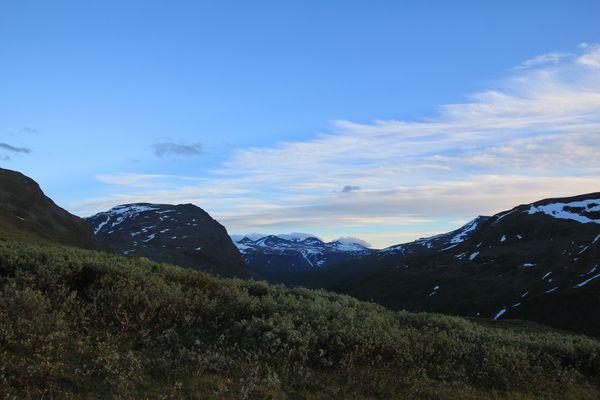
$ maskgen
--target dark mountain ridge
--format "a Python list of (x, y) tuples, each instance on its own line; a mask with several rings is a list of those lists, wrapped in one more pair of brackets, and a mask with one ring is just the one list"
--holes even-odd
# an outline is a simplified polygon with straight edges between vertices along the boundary
[[(480, 217), (455, 232), (388, 248), (356, 261), (351, 265), (343, 265), (335, 269), (346, 276), (328, 277), (320, 282), (314, 276), (310, 286), (320, 285), (364, 299), (371, 299), (391, 308), (440, 312), (472, 317), (526, 319), (565, 329), (596, 335), (600, 335), (600, 321), (597, 317), (600, 304), (600, 193), (592, 193), (573, 197), (547, 199), (519, 206), (491, 217)], [(461, 231), (468, 234), (457, 238)]]
[(93, 228), (95, 235), (106, 243), (117, 253), (129, 256), (141, 256), (157, 262), (166, 262), (191, 268), (209, 271), (225, 276), (247, 277), (256, 277), (254, 271), (245, 264), (239, 252), (232, 242), (225, 228), (202, 209), (192, 204), (171, 205), (167, 204), (133, 203), (114, 207), (108, 211), (99, 213), (85, 219)]
[(82, 219), (57, 206), (50, 198), (45, 195), (38, 184), (32, 179), (18, 172), (0, 168), (0, 239), (17, 239), (35, 242), (48, 242), (96, 250), (108, 250), (108, 246), (96, 238), (88, 224)]

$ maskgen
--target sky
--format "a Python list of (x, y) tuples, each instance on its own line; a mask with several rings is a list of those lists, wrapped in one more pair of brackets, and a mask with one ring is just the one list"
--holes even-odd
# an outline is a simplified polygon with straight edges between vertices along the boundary
[(78, 216), (88, 216), (119, 204), (135, 202), (194, 203), (207, 211), (233, 234), (308, 232), (330, 241), (339, 237), (358, 237), (379, 248), (454, 229), (478, 215), (489, 215), (538, 199), (600, 191), (600, 2), (596, 1), (259, 1), (5, 1), (0, 2), (0, 166), (30, 175), (57, 204)]

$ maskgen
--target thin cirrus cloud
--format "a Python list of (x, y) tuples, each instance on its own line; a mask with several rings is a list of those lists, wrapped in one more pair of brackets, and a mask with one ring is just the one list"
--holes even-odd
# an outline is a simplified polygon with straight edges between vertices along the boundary
[[(442, 231), (448, 227), (440, 223), (435, 229), (435, 223), (443, 219), (462, 220), (481, 214), (495, 213), (518, 204), (548, 197), (572, 195), (600, 190), (600, 57), (600, 46), (585, 44), (569, 54), (555, 53), (539, 56), (512, 70), (510, 77), (496, 83), (490, 90), (472, 95), (470, 102), (443, 106), (437, 115), (429, 119), (412, 121), (385, 120), (364, 124), (347, 121), (334, 121), (330, 132), (317, 135), (307, 140), (281, 143), (268, 147), (239, 149), (203, 183), (156, 192), (132, 192), (121, 196), (159, 195), (165, 198), (185, 198), (205, 208), (233, 232), (296, 230), (313, 231), (339, 229), (337, 236), (344, 235), (346, 230), (365, 231), (360, 236), (377, 246), (390, 245), (432, 230)], [(383, 234), (373, 232), (373, 225), (386, 226), (396, 232)], [(105, 203), (116, 199), (106, 198)]]
[[(600, 48), (596, 47), (591, 49), (592, 50), (578, 58), (577, 61), (580, 65), (582, 65), (594, 68), (600, 68)], [(587, 48), (590, 46), (586, 44), (583, 48)]]
[(201, 143), (189, 143), (175, 142), (166, 141), (162, 142), (156, 143), (152, 145), (155, 155), (159, 157), (174, 156), (198, 156), (204, 154), (203, 147)]
[(21, 128), (18, 132), (20, 134), (24, 133), (25, 134), (35, 134), (39, 133), (38, 130), (30, 127), (24, 126), (26, 127)]
[(546, 53), (548, 54), (543, 54), (528, 60), (527, 60), (520, 65), (514, 68), (517, 69), (523, 69), (530, 68), (545, 64), (555, 64), (559, 62), (570, 55), (563, 53)]
[(96, 181), (109, 185), (115, 186), (136, 187), (157, 187), (169, 183), (185, 181), (201, 181), (204, 179), (193, 177), (163, 174), (142, 174), (121, 172), (116, 174), (108, 174), (98, 175), (94, 177)]

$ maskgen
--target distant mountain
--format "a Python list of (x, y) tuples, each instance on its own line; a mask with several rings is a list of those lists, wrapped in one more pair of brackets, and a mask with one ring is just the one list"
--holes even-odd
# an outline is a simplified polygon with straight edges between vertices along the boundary
[(99, 213), (85, 219), (93, 228), (94, 233), (118, 253), (130, 256), (142, 256), (154, 261), (163, 262), (209, 271), (225, 276), (252, 277), (256, 274), (244, 263), (239, 252), (232, 242), (225, 228), (202, 209), (192, 204), (169, 205), (162, 204), (138, 203), (117, 206), (105, 212)]
[(108, 250), (107, 246), (95, 237), (90, 227), (85, 221), (57, 206), (50, 198), (45, 195), (37, 183), (30, 178), (18, 172), (0, 168), (0, 239), (11, 239), (24, 240), (32, 242), (45, 242), (56, 243), (88, 249), (101, 250)]
[(600, 192), (570, 198), (548, 199), (520, 206), (490, 217), (479, 217), (454, 232), (384, 249), (372, 255), (358, 260), (351, 265), (336, 267), (337, 279), (328, 276), (329, 281), (321, 281), (320, 285), (364, 299), (371, 299), (392, 308), (440, 312), (473, 317), (526, 319), (565, 329), (596, 335), (600, 335), (600, 239)]
[(312, 271), (330, 267), (344, 263), (376, 252), (358, 243), (344, 243), (340, 241), (324, 242), (316, 237), (296, 238), (287, 239), (273, 235), (268, 235), (254, 240), (247, 237), (237, 240), (235, 243), (246, 262), (260, 272), (262, 276), (272, 280), (277, 280), (290, 274)]

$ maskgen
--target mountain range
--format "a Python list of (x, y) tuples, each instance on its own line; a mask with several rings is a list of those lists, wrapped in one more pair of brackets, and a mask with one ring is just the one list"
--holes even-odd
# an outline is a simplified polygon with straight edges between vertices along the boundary
[(336, 267), (320, 280), (313, 277), (312, 285), (327, 288), (363, 299), (372, 300), (391, 308), (438, 312), (472, 317), (527, 319), (563, 329), (600, 335), (600, 321), (597, 317), (600, 306), (600, 192), (572, 197), (549, 199), (522, 205), (490, 217), (479, 217), (453, 232), (387, 248), (347, 264)]
[(210, 271), (227, 276), (252, 277), (295, 287), (323, 288), (379, 303), (393, 309), (437, 312), (475, 318), (498, 319), (526, 319), (559, 328), (600, 336), (600, 321), (595, 317), (600, 303), (599, 289), (600, 273), (600, 192), (573, 197), (543, 200), (519, 206), (492, 216), (479, 216), (456, 230), (379, 250), (368, 248), (359, 243), (325, 242), (315, 237), (282, 237), (271, 235), (255, 238), (243, 237), (232, 242), (224, 228), (198, 207), (190, 204), (177, 206), (145, 203), (122, 205), (87, 218), (97, 237), (118, 253)]
[(292, 238), (287, 239), (274, 235), (269, 235), (252, 240), (248, 236), (234, 241), (247, 264), (255, 269), (264, 277), (272, 281), (282, 279), (291, 274), (306, 272), (328, 268), (348, 262), (359, 257), (371, 254), (375, 251), (359, 243), (345, 242), (339, 241), (325, 242), (316, 237)]
[(224, 227), (197, 206), (190, 204), (175, 205), (143, 203), (121, 205), (83, 220), (60, 208), (43, 193), (35, 181), (15, 171), (0, 169), (0, 240), (24, 240), (40, 243), (53, 243), (109, 252), (208, 271), (219, 275), (259, 279), (295, 286), (327, 289), (378, 303), (392, 309), (435, 312), (489, 320), (524, 319), (567, 330), (600, 337), (600, 321), (597, 317), (600, 306), (600, 192), (565, 198), (548, 199), (518, 206), (492, 216), (480, 216), (454, 231), (377, 250), (368, 248), (359, 243), (325, 242), (315, 237), (282, 237), (271, 235), (258, 238), (244, 237), (233, 242)]

